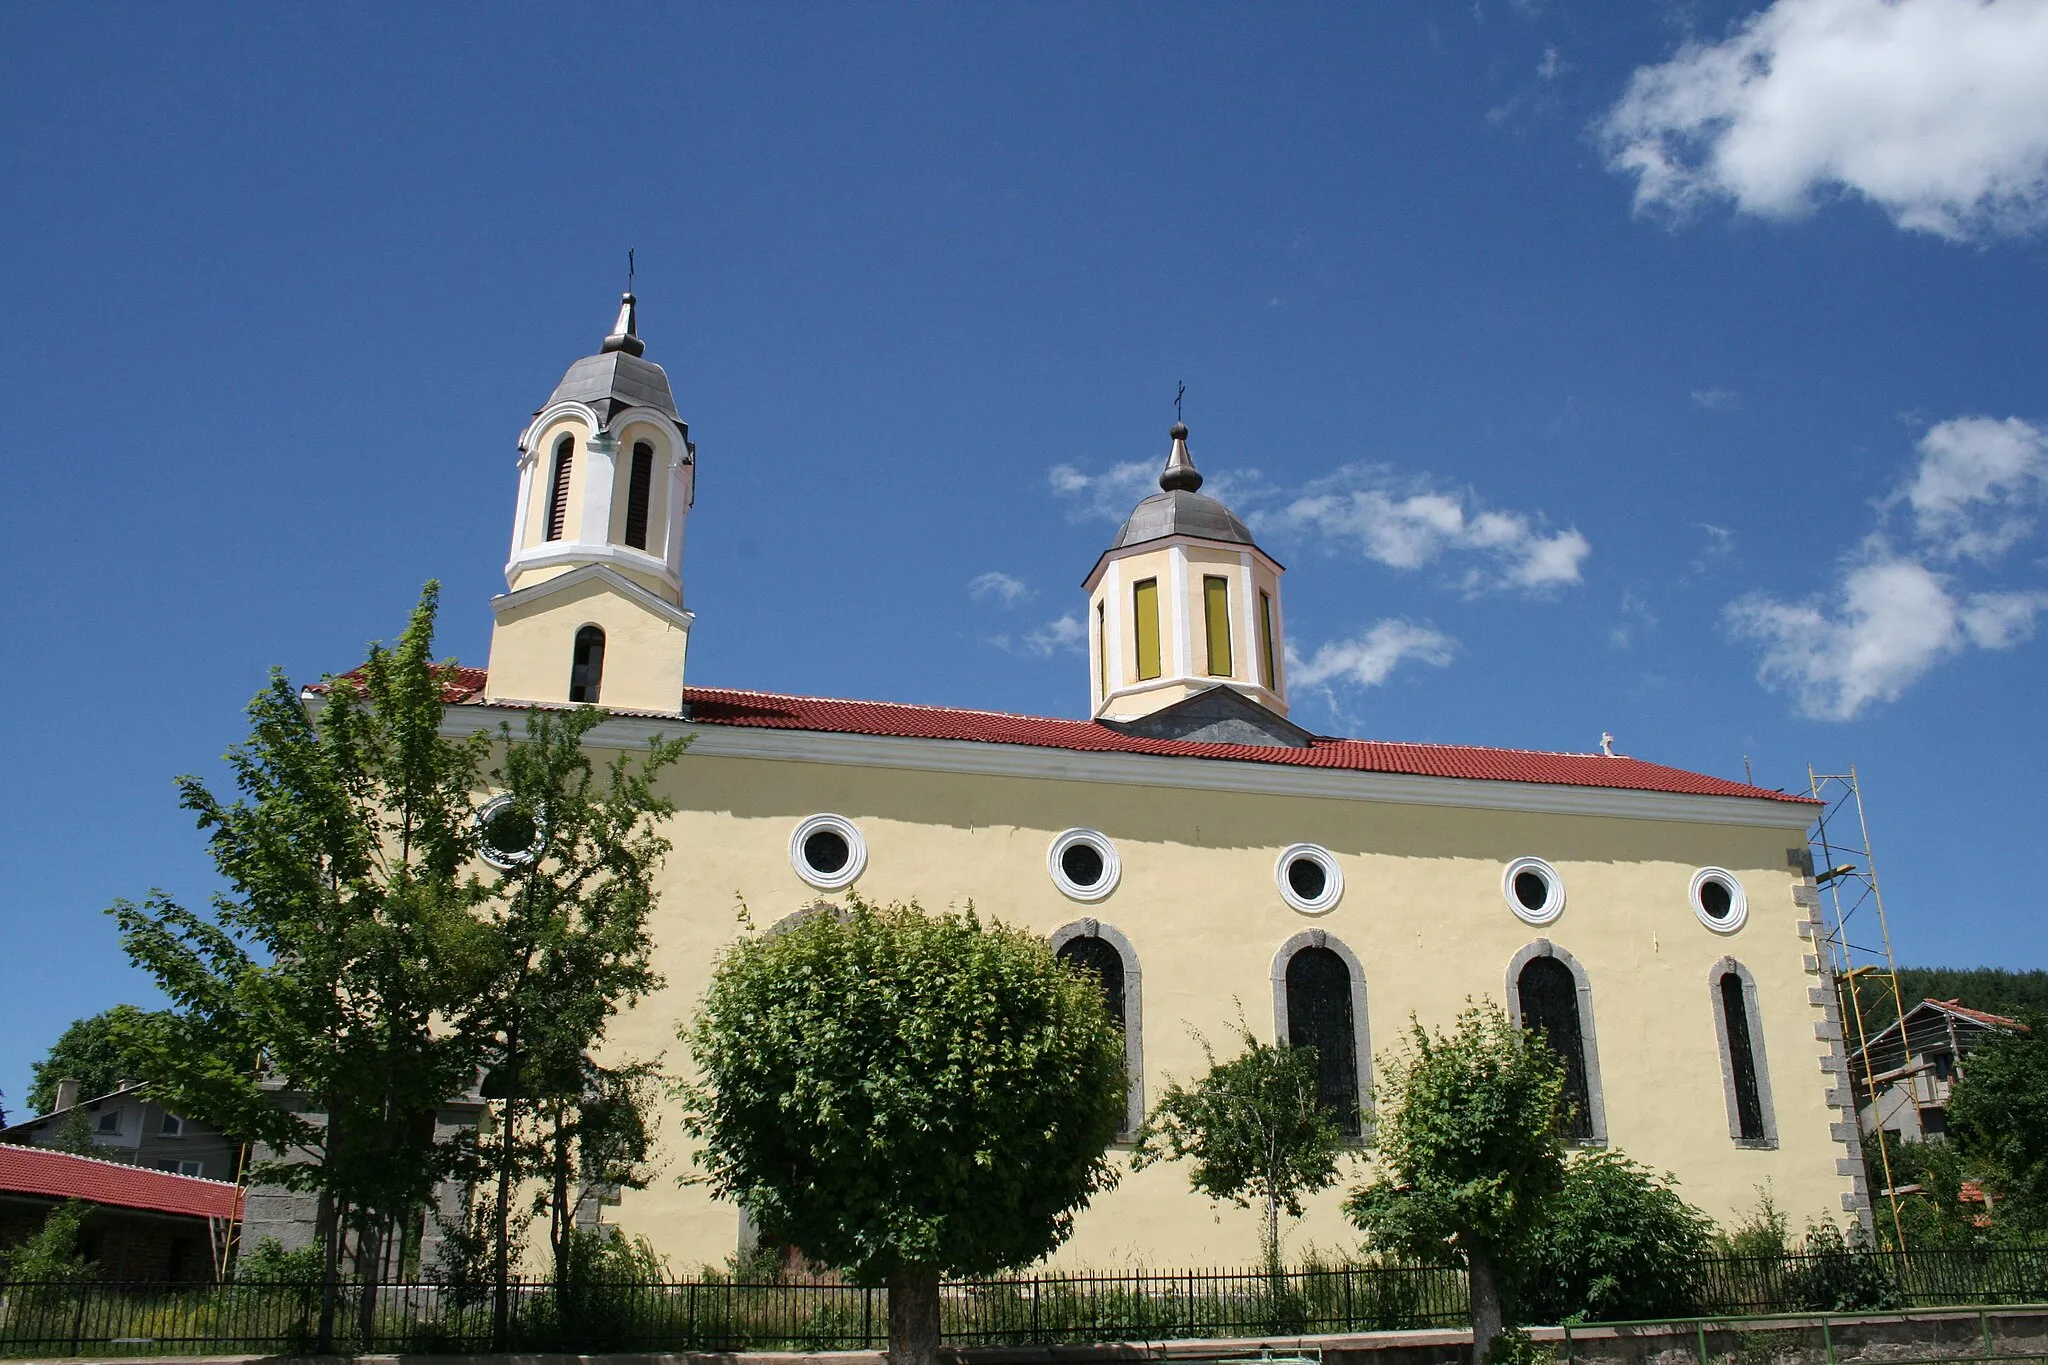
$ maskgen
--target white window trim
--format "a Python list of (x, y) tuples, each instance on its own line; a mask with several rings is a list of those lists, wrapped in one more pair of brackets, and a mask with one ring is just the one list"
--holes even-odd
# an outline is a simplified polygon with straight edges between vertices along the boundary
[[(1342, 872), (1335, 857), (1328, 849), (1314, 843), (1296, 843), (1282, 850), (1274, 865), (1275, 882), (1281, 897), (1292, 909), (1305, 914), (1322, 915), (1333, 909), (1342, 898), (1344, 887)], [(1289, 866), (1298, 858), (1307, 858), (1320, 865), (1326, 878), (1323, 894), (1314, 898), (1303, 898), (1292, 886), (1287, 875)]]
[(478, 854), (488, 865), (501, 871), (515, 871), (530, 865), (539, 857), (545, 842), (545, 829), (539, 817), (535, 816), (535, 840), (527, 849), (509, 852), (492, 848), (485, 839), (485, 832), (491, 820), (499, 813), (515, 804), (515, 799), (508, 794), (495, 797), (478, 810), (473, 820)]
[[(1689, 902), (1697, 919), (1710, 931), (1723, 935), (1731, 935), (1744, 926), (1748, 909), (1747, 894), (1739, 878), (1733, 873), (1724, 868), (1708, 866), (1698, 869), (1691, 878), (1688, 891)], [(1730, 912), (1726, 918), (1718, 920), (1709, 915), (1704, 906), (1701, 893), (1704, 885), (1711, 880), (1721, 880), (1731, 892)]]
[[(1538, 926), (1550, 924), (1560, 917), (1565, 907), (1566, 895), (1564, 882), (1554, 866), (1540, 857), (1524, 856), (1510, 861), (1503, 872), (1501, 885), (1504, 898), (1512, 912), (1525, 923)], [(1515, 881), (1521, 873), (1533, 871), (1543, 877), (1549, 889), (1549, 895), (1542, 907), (1533, 910), (1523, 904), (1515, 890)]]
[[(832, 813), (819, 813), (801, 821), (792, 834), (789, 845), (789, 856), (792, 868), (804, 882), (821, 890), (839, 890), (852, 884), (864, 872), (867, 856), (865, 840), (857, 826), (843, 816)], [(810, 836), (823, 830), (829, 830), (841, 835), (848, 847), (849, 856), (846, 864), (835, 872), (827, 874), (811, 868), (804, 857), (803, 846)]]
[[(1057, 888), (1068, 898), (1083, 903), (1096, 903), (1105, 899), (1115, 890), (1120, 878), (1120, 857), (1112, 841), (1099, 831), (1090, 828), (1076, 827), (1063, 831), (1049, 843), (1047, 855), (1048, 873)], [(1101, 880), (1092, 886), (1081, 886), (1066, 875), (1062, 862), (1065, 851), (1078, 844), (1084, 844), (1094, 848), (1102, 857), (1104, 871)]]

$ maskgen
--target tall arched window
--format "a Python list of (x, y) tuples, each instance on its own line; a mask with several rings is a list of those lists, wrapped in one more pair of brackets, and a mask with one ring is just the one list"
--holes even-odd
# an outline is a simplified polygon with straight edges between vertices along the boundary
[(562, 539), (565, 532), (574, 446), (574, 437), (564, 435), (556, 445), (550, 479), (545, 540), (554, 541)]
[(1732, 958), (1723, 958), (1709, 973), (1718, 1033), (1731, 1138), (1744, 1146), (1771, 1147), (1776, 1140), (1754, 983), (1747, 970)]
[(648, 442), (636, 442), (633, 448), (629, 474), (624, 534), (625, 543), (630, 547), (646, 550), (648, 541), (648, 527), (654, 459), (653, 447)]
[(594, 625), (586, 625), (578, 630), (574, 640), (569, 696), (570, 702), (596, 704), (599, 700), (606, 637), (602, 629)]
[(1306, 946), (1293, 953), (1284, 969), (1288, 1044), (1316, 1048), (1319, 1098), (1346, 1136), (1360, 1137), (1362, 1128), (1352, 973), (1344, 959), (1326, 946)]
[(1551, 955), (1532, 957), (1520, 970), (1517, 986), (1521, 1028), (1541, 1031), (1548, 1045), (1562, 1057), (1566, 1071), (1564, 1097), (1570, 1111), (1565, 1123), (1565, 1136), (1575, 1140), (1592, 1140), (1596, 1135), (1583, 1022), (1579, 1002), (1578, 982), (1570, 968)]
[(1085, 935), (1068, 939), (1057, 951), (1056, 956), (1063, 962), (1095, 977), (1100, 984), (1106, 1009), (1120, 1031), (1125, 1028), (1125, 996), (1124, 969), (1121, 956), (1114, 947), (1100, 937)]
[(1141, 974), (1134, 948), (1119, 931), (1094, 919), (1084, 919), (1063, 927), (1051, 937), (1058, 960), (1091, 975), (1100, 983), (1106, 1008), (1123, 1033), (1128, 1085), (1127, 1105), (1123, 1136), (1133, 1135), (1144, 1121)]

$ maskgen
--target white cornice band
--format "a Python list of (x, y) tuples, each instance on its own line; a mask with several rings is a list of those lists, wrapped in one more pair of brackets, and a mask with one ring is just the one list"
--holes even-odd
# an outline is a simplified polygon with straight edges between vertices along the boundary
[[(1088, 752), (998, 743), (695, 724), (678, 720), (615, 716), (590, 732), (586, 744), (605, 749), (642, 749), (652, 737), (694, 736), (690, 753), (698, 755), (1283, 796), (1803, 830), (1813, 821), (1806, 805), (1751, 798), (1414, 775), (1121, 752)], [(453, 736), (494, 729), (506, 716), (504, 708), (448, 707), (442, 729)]]

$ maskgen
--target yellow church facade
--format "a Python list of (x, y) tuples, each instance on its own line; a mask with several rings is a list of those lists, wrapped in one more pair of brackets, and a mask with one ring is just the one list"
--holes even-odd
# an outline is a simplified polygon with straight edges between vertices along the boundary
[[(599, 354), (577, 362), (522, 436), (513, 536), (487, 670), (466, 670), (450, 730), (494, 729), (509, 708), (597, 702), (614, 714), (590, 739), (596, 749), (639, 750), (651, 735), (692, 737), (688, 756), (662, 779), (676, 806), (654, 930), (663, 989), (615, 1022), (608, 1048), (685, 1065), (675, 1031), (702, 996), (743, 900), (759, 927), (853, 888), (868, 898), (964, 906), (1047, 935), (1063, 957), (1096, 970), (1125, 1030), (1132, 1128), (1167, 1082), (1204, 1069), (1199, 1036), (1230, 1052), (1239, 1019), (1261, 1037), (1317, 1046), (1323, 1098), (1355, 1133), (1370, 1125), (1375, 1054), (1401, 1044), (1411, 1019), (1445, 1026), (1469, 1000), (1495, 1001), (1565, 1054), (1577, 1146), (1614, 1149), (1679, 1178), (1683, 1195), (1722, 1220), (1751, 1209), (1763, 1188), (1793, 1216), (1868, 1217), (1838, 1020), (1818, 943), (1818, 901), (1805, 846), (1810, 802), (1624, 756), (1381, 743), (1315, 736), (1287, 719), (1282, 568), (1202, 485), (1183, 426), (1175, 425), (1160, 480), (1087, 575), (1089, 717), (1068, 719), (693, 687), (686, 682), (683, 528), (693, 502), (696, 453), (663, 371), (644, 357), (630, 294)], [(1177, 1267), (1242, 1263), (1257, 1254), (1256, 1216), (1203, 1199), (1171, 1164), (1131, 1173), (1083, 1214), (1057, 1261), (1071, 1267)], [(665, 1172), (604, 1214), (684, 1267), (723, 1261), (750, 1236), (741, 1212), (690, 1183), (690, 1147), (671, 1113), (661, 1123)], [(1336, 1191), (1316, 1200), (1287, 1241), (1291, 1253), (1356, 1245)]]

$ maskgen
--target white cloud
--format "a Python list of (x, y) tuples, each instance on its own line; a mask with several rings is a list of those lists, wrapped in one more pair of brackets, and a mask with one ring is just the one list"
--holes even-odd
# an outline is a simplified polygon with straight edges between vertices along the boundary
[(1412, 661), (1437, 667), (1447, 666), (1456, 654), (1457, 642), (1441, 632), (1400, 619), (1383, 619), (1354, 640), (1325, 642), (1305, 661), (1290, 651), (1290, 677), (1295, 686), (1331, 688), (1336, 685), (1371, 687), (1379, 685), (1403, 662)]
[(968, 583), (968, 593), (975, 601), (994, 601), (1005, 607), (1012, 607), (1032, 596), (1034, 592), (1023, 580), (999, 571), (990, 571), (977, 576)]
[(1882, 555), (1848, 569), (1832, 603), (1814, 599), (1791, 604), (1757, 594), (1729, 605), (1726, 619), (1737, 635), (1761, 641), (1765, 647), (1757, 676), (1765, 685), (1793, 690), (1803, 713), (1818, 719), (1850, 721), (1873, 702), (1892, 701), (1938, 663), (1972, 645), (1989, 649), (2005, 649), (2031, 636), (2036, 614), (2048, 607), (2048, 593), (1987, 593), (1959, 597), (1934, 571), (1911, 559)]
[(1069, 613), (1028, 633), (1023, 642), (1026, 651), (1041, 657), (1048, 657), (1057, 652), (1081, 652), (1087, 638), (1082, 624), (1077, 614)]
[(1103, 474), (1088, 474), (1070, 464), (1056, 465), (1049, 472), (1049, 480), (1056, 495), (1076, 500), (1075, 519), (1099, 518), (1119, 522), (1124, 520), (1138, 501), (1158, 490), (1157, 479), (1161, 462), (1135, 461), (1117, 465)]
[(1733, 391), (1716, 387), (1704, 389), (1693, 389), (1689, 396), (1695, 406), (1708, 411), (1721, 411), (1733, 408), (1739, 400), (1739, 395)]
[(2048, 494), (2048, 432), (2016, 418), (1957, 418), (1932, 427), (1920, 443), (1921, 462), (1912, 480), (1898, 495), (1912, 508), (1915, 532), (1938, 556), (1990, 562), (2031, 533), (2036, 522), (2030, 513)]
[(1591, 544), (1577, 529), (1551, 531), (1527, 514), (1484, 509), (1466, 493), (1440, 491), (1423, 484), (1396, 487), (1385, 469), (1369, 466), (1350, 466), (1316, 482), (1272, 517), (1263, 519), (1287, 530), (1353, 546), (1371, 559), (1395, 568), (1416, 569), (1451, 553), (1477, 556), (1487, 567), (1471, 567), (1459, 581), (1469, 593), (1505, 587), (1540, 590), (1577, 583)]
[(1667, 63), (1637, 68), (1624, 95), (1596, 126), (1613, 169), (1636, 176), (1636, 209), (1680, 217), (1711, 201), (1730, 199), (1741, 212), (1772, 218), (1801, 217), (1829, 193), (1848, 192), (1877, 203), (1900, 227), (1961, 241), (2027, 233), (2048, 225), (2048, 6), (2036, 0), (1777, 0), (1718, 43), (1689, 42)]

